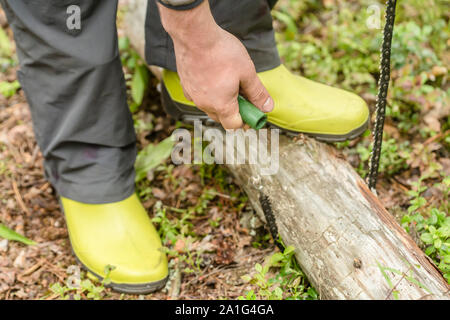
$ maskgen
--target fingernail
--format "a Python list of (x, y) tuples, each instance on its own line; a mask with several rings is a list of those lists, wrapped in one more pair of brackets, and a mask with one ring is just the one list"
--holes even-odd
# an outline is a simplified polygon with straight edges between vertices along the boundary
[(268, 112), (272, 111), (274, 106), (273, 105), (273, 101), (271, 97), (268, 97), (268, 98), (264, 104), (262, 108), (264, 112)]

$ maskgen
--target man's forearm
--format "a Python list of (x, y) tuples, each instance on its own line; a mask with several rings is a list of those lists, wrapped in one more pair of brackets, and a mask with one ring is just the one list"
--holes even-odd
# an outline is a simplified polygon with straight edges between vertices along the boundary
[(203, 1), (201, 4), (189, 10), (176, 10), (166, 7), (159, 2), (158, 5), (160, 11), (161, 21), (164, 28), (169, 34), (176, 45), (179, 44), (185, 47), (198, 47), (207, 47), (213, 44), (216, 38), (215, 35), (218, 27), (211, 13), (208, 1)]

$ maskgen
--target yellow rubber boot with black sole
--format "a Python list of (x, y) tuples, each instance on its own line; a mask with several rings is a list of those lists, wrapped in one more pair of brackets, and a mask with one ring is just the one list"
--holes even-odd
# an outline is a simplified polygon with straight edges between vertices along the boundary
[[(303, 133), (314, 137), (319, 140), (333, 142), (356, 138), (366, 130), (369, 122), (369, 109), (364, 100), (355, 94), (344, 90), (319, 83), (291, 73), (284, 65), (280, 66), (271, 70), (258, 73), (259, 78), (274, 100), (274, 108), (268, 115), (268, 122), (272, 125), (279, 128), (288, 133), (292, 134)], [(198, 119), (212, 123), (211, 119), (184, 96), (179, 77), (174, 71), (163, 70), (162, 100), (165, 111), (178, 120), (189, 122)]]
[(61, 202), (64, 212), (73, 251), (77, 259), (85, 269), (101, 280), (105, 277), (105, 267), (109, 265), (114, 267), (109, 276), (111, 282), (108, 286), (115, 291), (132, 294), (145, 294), (161, 289), (165, 285), (168, 275), (168, 268), (167, 259), (160, 238), (147, 213), (135, 193), (123, 201), (105, 204), (87, 204), (61, 197)]

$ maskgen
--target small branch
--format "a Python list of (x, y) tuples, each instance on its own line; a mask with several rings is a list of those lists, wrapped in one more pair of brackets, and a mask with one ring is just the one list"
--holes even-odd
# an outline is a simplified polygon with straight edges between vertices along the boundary
[(16, 181), (13, 179), (11, 181), (16, 198), (17, 201), (22, 210), (24, 211), (27, 216), (31, 216), (31, 214), (25, 205), (21, 196), (18, 189)]
[(391, 289), (388, 293), (385, 299), (386, 301), (389, 297), (394, 291), (398, 286), (400, 282), (404, 279), (405, 279), (406, 275), (407, 272), (408, 272), (412, 269), (411, 268), (410, 266), (409, 269), (405, 272), (402, 273), (402, 277), (399, 280)]

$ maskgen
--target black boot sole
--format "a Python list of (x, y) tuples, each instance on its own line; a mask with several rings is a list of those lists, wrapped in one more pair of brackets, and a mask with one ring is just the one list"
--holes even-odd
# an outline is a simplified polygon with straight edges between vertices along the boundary
[[(120, 293), (141, 295), (142, 294), (147, 294), (152, 293), (161, 289), (164, 288), (168, 280), (169, 276), (163, 279), (158, 281), (140, 284), (134, 284), (118, 283), (110, 282), (109, 284), (105, 284), (104, 286), (113, 290)], [(103, 281), (103, 277), (102, 277), (91, 270), (81, 262), (72, 249), (72, 251), (77, 261), (85, 270), (93, 275), (101, 281)]]

